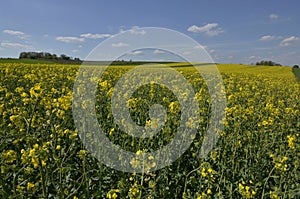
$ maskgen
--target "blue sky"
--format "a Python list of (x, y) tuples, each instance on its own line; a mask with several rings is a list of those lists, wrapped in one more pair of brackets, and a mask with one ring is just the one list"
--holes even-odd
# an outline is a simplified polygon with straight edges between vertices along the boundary
[(138, 27), (162, 27), (178, 31), (187, 35), (203, 45), (217, 63), (250, 63), (262, 60), (271, 60), (286, 65), (300, 64), (300, 1), (296, 0), (190, 0), (186, 1), (172, 0), (154, 0), (150, 1), (132, 0), (88, 0), (84, 1), (80, 0), (65, 1), (59, 0), (44, 1), (38, 0), (6, 0), (1, 2), (0, 13), (0, 57), (17, 57), (21, 51), (44, 51), (59, 54), (65, 54), (83, 59), (102, 41), (122, 31)]

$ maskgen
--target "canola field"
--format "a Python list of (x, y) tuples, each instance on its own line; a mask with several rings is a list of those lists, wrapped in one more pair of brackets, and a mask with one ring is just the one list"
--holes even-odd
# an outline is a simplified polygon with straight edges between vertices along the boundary
[[(226, 95), (226, 116), (222, 121), (225, 127), (219, 132), (219, 138), (216, 145), (206, 158), (198, 157), (210, 115), (210, 96), (204, 80), (194, 68), (177, 64), (169, 64), (182, 74), (192, 86), (199, 102), (199, 111), (198, 132), (192, 144), (182, 156), (170, 165), (155, 171), (149, 171), (156, 166), (155, 157), (148, 157), (149, 162), (143, 173), (133, 173), (118, 171), (102, 164), (86, 149), (75, 127), (72, 112), (72, 99), (74, 82), (80, 66), (10, 63), (1, 63), (0, 72), (0, 198), (64, 198), (68, 199), (89, 198), (186, 198), (208, 199), (219, 198), (264, 198), (279, 199), (300, 197), (300, 87), (290, 67), (272, 67), (222, 64), (218, 66), (224, 83)], [(125, 66), (108, 68), (97, 84), (96, 103), (97, 117), (100, 125), (110, 141), (126, 150), (136, 153), (138, 157), (145, 152), (161, 148), (173, 139), (179, 127), (181, 107), (172, 91), (160, 85), (152, 84), (141, 86), (131, 97), (127, 104), (133, 121), (141, 126), (154, 125), (149, 116), (149, 105), (158, 103), (165, 107), (167, 115), (166, 123), (162, 130), (151, 138), (135, 138), (122, 131), (115, 123), (111, 111), (111, 98), (115, 83), (133, 67)], [(137, 158), (130, 161), (131, 167), (137, 167), (142, 163)]]

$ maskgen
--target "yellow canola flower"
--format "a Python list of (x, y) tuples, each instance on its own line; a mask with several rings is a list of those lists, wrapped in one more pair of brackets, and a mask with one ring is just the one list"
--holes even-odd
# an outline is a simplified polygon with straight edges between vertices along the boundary
[[(243, 180), (242, 183), (239, 183), (238, 188), (240, 194), (245, 198), (254, 198), (256, 194), (256, 191), (249, 186), (247, 185), (246, 184)], [(250, 184), (253, 184), (251, 182), (250, 182), (249, 180)]]
[(46, 160), (42, 160), (41, 162), (43, 167), (45, 167), (47, 163), (46, 164)]
[(111, 199), (116, 199), (118, 197), (117, 193), (119, 193), (119, 189), (114, 189), (110, 190), (106, 195), (106, 198)]
[(137, 156), (139, 156), (144, 152), (142, 150), (138, 150), (136, 153)]
[(35, 85), (35, 86), (31, 88), (29, 92), (31, 97), (39, 97), (40, 95), (41, 90), (42, 90), (40, 85), (38, 84)]
[(269, 194), (271, 199), (279, 199), (282, 197), (278, 196), (277, 192), (277, 188), (276, 187), (274, 191), (270, 190)]
[(16, 187), (16, 192), (24, 192), (22, 191), (26, 188), (24, 186), (18, 185)]
[(128, 194), (130, 199), (137, 199), (140, 191), (137, 185), (136, 184), (134, 185), (129, 189), (129, 193)]
[(13, 115), (9, 117), (10, 121), (13, 123), (14, 123), (18, 120), (19, 116), (20, 115)]
[(78, 155), (80, 159), (85, 159), (83, 158), (87, 155), (87, 151), (85, 150), (80, 150), (78, 153)]
[(208, 189), (207, 192), (207, 194), (212, 194), (212, 193), (211, 189)]
[(134, 168), (136, 168), (140, 166), (140, 161), (135, 158), (132, 158), (130, 162), (131, 166)]
[(12, 163), (17, 159), (17, 155), (15, 151), (13, 150), (9, 150), (7, 151), (3, 151), (2, 154), (2, 158), (8, 163)]
[(3, 112), (4, 108), (4, 104), (1, 104), (0, 107), (0, 116)]
[(288, 141), (288, 145), (290, 149), (295, 149), (295, 146), (294, 141), (296, 140), (296, 136), (292, 135), (288, 135), (287, 137)]
[(206, 177), (207, 176), (206, 169), (204, 168), (202, 168), (201, 173), (202, 177)]
[(31, 162), (35, 169), (38, 168), (39, 165), (39, 161), (37, 157), (32, 157)]
[(38, 150), (39, 146), (38, 144), (35, 144), (34, 147), (35, 150)]
[(213, 173), (214, 175), (215, 171), (211, 168), (209, 168), (208, 171), (209, 173)]
[(154, 160), (154, 158), (151, 154), (148, 158), (148, 160)]
[(197, 196), (197, 199), (205, 199), (206, 197), (206, 196), (205, 192), (203, 192)]
[(35, 154), (36, 150), (34, 149), (30, 149), (29, 153), (29, 157), (30, 155), (31, 157), (35, 156)]
[(112, 136), (115, 129), (113, 128), (111, 128), (109, 134), (109, 136)]
[(36, 185), (30, 182), (28, 182), (27, 185), (27, 190), (32, 190), (35, 186)]

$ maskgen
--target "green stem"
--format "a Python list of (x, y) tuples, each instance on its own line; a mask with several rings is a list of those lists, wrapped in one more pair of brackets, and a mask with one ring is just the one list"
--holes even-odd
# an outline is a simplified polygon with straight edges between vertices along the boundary
[(261, 198), (262, 199), (264, 198), (265, 187), (268, 181), (271, 176), (272, 172), (274, 171), (275, 167), (273, 167), (273, 168), (270, 172), (264, 184), (263, 189), (263, 190)]
[(199, 167), (191, 171), (186, 175), (184, 188), (183, 195), (187, 194), (186, 193), (187, 183), (187, 179), (189, 176), (190, 175), (194, 172), (200, 169), (201, 167), (200, 165)]
[(39, 161), (40, 163), (40, 172), (42, 180), (42, 193), (44, 198), (47, 198), (46, 191), (46, 183), (45, 185), (46, 182), (43, 170), (41, 163), (41, 161)]
[(139, 199), (143, 198), (142, 197), (142, 192), (144, 177), (144, 171), (145, 167), (144, 154), (143, 157), (143, 167), (141, 179), (141, 183), (140, 184), (141, 188), (139, 194), (140, 192), (139, 196)]
[(86, 159), (85, 157), (82, 161), (83, 165), (83, 173), (85, 184), (85, 195), (87, 198), (91, 198), (89, 196), (89, 189), (88, 191), (89, 187), (88, 180), (86, 174), (86, 170), (85, 165), (86, 167), (85, 162), (86, 164)]

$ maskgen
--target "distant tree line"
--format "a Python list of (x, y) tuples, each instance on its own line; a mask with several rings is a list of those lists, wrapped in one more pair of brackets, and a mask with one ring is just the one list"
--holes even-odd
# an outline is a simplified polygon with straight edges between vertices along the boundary
[(269, 66), (281, 66), (281, 64), (271, 61), (263, 61), (265, 60), (258, 62), (257, 61), (256, 65)]
[(21, 52), (19, 56), (19, 59), (39, 59), (56, 60), (69, 60), (80, 61), (80, 59), (78, 58), (74, 58), (74, 59), (64, 54), (62, 54), (59, 56), (55, 55), (57, 54), (53, 54), (46, 52)]

